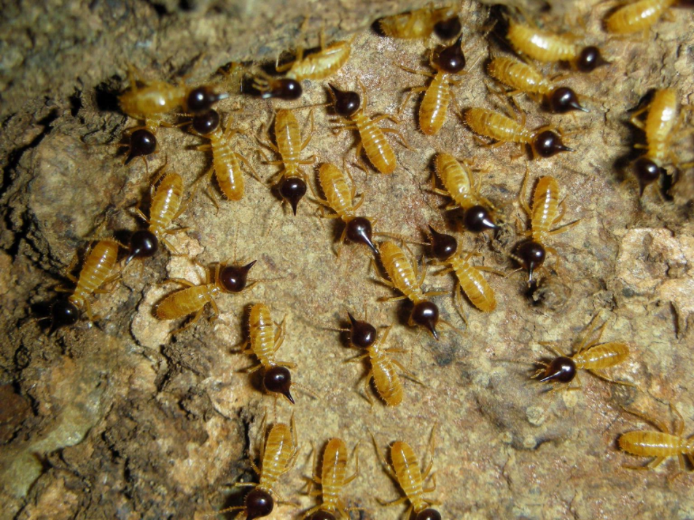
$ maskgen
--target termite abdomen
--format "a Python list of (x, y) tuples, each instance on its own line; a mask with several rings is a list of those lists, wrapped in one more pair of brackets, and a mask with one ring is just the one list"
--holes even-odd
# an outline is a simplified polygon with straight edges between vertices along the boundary
[(233, 292), (240, 292), (246, 288), (248, 274), (250, 270), (256, 262), (256, 260), (244, 266), (230, 265), (224, 267), (219, 274), (219, 282), (226, 291)]
[(435, 329), (439, 319), (439, 309), (433, 302), (423, 301), (414, 306), (411, 316), (411, 320), (416, 324), (425, 328), (431, 332), (434, 338), (438, 340), (438, 333)]
[(529, 279), (532, 279), (532, 273), (540, 267), (544, 262), (546, 255), (544, 247), (539, 243), (532, 241), (526, 241), (519, 245), (516, 251), (516, 254), (523, 264), (523, 267), (529, 271)]
[(460, 17), (456, 16), (449, 19), (438, 22), (434, 25), (434, 31), (438, 37), (444, 40), (449, 40), (455, 37), (461, 32), (462, 28)]
[(362, 348), (367, 348), (371, 346), (375, 343), (377, 336), (377, 331), (372, 325), (364, 321), (358, 321), (350, 314), (348, 314), (351, 323), (350, 334), (350, 341), (352, 345)]
[(633, 168), (634, 173), (638, 180), (640, 187), (641, 194), (643, 194), (645, 187), (659, 179), (662, 169), (653, 161), (645, 157), (641, 157), (635, 161)]
[(287, 201), (291, 205), (294, 215), (296, 215), (297, 207), (298, 203), (303, 197), (307, 191), (307, 187), (305, 181), (299, 177), (283, 177), (278, 186), (278, 190), (283, 199)]
[(366, 217), (355, 217), (346, 224), (346, 235), (349, 240), (367, 245), (372, 250), (375, 255), (379, 254), (372, 240), (372, 228), (371, 223)]
[(576, 62), (577, 68), (582, 72), (590, 72), (599, 66), (607, 63), (602, 57), (598, 48), (594, 46), (588, 46), (582, 50)]
[(213, 104), (222, 99), (225, 99), (229, 95), (224, 93), (218, 94), (209, 87), (203, 86), (190, 91), (186, 101), (186, 105), (188, 112), (196, 114), (208, 111), (212, 108)]
[(293, 404), (295, 402), (290, 392), (291, 382), (291, 374), (288, 368), (281, 366), (274, 366), (266, 371), (263, 380), (265, 387), (268, 391), (282, 394)]
[(440, 52), (436, 60), (438, 67), (445, 72), (453, 74), (458, 74), (465, 68), (466, 62), (461, 46), (462, 42), (462, 34), (454, 44), (446, 48)]
[(80, 312), (76, 305), (70, 302), (68, 298), (62, 297), (54, 302), (51, 307), (52, 324), (52, 328), (58, 328), (64, 326), (71, 326), (78, 322)]
[(212, 133), (219, 127), (220, 121), (220, 117), (218, 112), (214, 110), (210, 110), (202, 114), (198, 115), (193, 118), (192, 125), (193, 129), (198, 133), (202, 135), (207, 135)]
[(470, 207), (466, 210), (463, 219), (464, 225), (467, 230), (478, 233), (488, 230), (495, 230), (499, 228), (494, 222), (486, 208), (480, 205)]
[(346, 117), (349, 117), (355, 114), (360, 108), (360, 97), (356, 92), (350, 91), (343, 91), (331, 84), (329, 85), (335, 97), (335, 110), (338, 115)]
[(550, 130), (546, 130), (535, 136), (533, 143), (533, 147), (538, 155), (544, 158), (550, 157), (558, 153), (566, 151), (575, 151), (563, 144), (559, 135)]
[(434, 257), (440, 260), (445, 260), (452, 256), (457, 250), (457, 240), (453, 236), (437, 232), (433, 227), (429, 226), (431, 241), (431, 249)]
[(545, 382), (555, 381), (565, 383), (572, 381), (576, 375), (577, 369), (576, 364), (572, 358), (561, 356), (554, 359), (545, 369), (544, 376), (540, 381)]
[(149, 258), (155, 255), (158, 250), (158, 239), (150, 230), (138, 230), (131, 235), (130, 244), (130, 255), (126, 261), (127, 264), (134, 258)]
[(422, 511), (421, 511), (415, 516), (415, 520), (441, 520), (441, 516), (439, 512), (431, 508), (428, 508)]
[(565, 113), (574, 110), (579, 110), (584, 112), (588, 112), (588, 110), (581, 106), (575, 93), (570, 87), (559, 87), (553, 91), (549, 98), (549, 103), (551, 111), (555, 113)]
[(263, 517), (269, 515), (272, 511), (274, 507), (274, 501), (271, 495), (267, 492), (261, 489), (255, 488), (247, 494), (245, 500), (247, 520)]
[(149, 155), (155, 152), (157, 144), (156, 136), (150, 131), (146, 129), (137, 129), (130, 135), (129, 152), (125, 164), (128, 164), (133, 158)]

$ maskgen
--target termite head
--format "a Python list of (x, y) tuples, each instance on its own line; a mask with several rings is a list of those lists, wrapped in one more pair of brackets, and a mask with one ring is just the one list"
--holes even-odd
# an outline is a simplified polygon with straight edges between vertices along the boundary
[(551, 111), (555, 113), (564, 113), (575, 110), (579, 110), (585, 112), (589, 112), (586, 108), (582, 107), (579, 103), (577, 94), (569, 87), (559, 87), (552, 92), (549, 98), (549, 103)]
[(516, 250), (516, 256), (521, 263), (524, 269), (527, 269), (529, 274), (528, 279), (528, 283), (532, 283), (532, 278), (533, 272), (543, 265), (546, 255), (544, 247), (539, 243), (532, 241), (527, 241), (520, 244)]
[(150, 230), (138, 230), (131, 235), (130, 242), (130, 255), (126, 261), (126, 266), (133, 258), (149, 258), (155, 255), (158, 249), (158, 239)]
[(473, 232), (478, 233), (488, 230), (495, 230), (499, 228), (494, 222), (490, 214), (486, 208), (480, 205), (469, 207), (465, 212), (463, 220), (466, 229)]
[(437, 232), (432, 226), (429, 226), (430, 241), (430, 245), (433, 256), (439, 260), (446, 260), (457, 252), (457, 240), (453, 236), (446, 234)]
[(439, 318), (439, 311), (437, 306), (433, 302), (427, 301), (422, 301), (414, 306), (412, 313), (410, 317), (410, 321), (429, 330), (435, 339), (439, 339), (436, 328)]
[(281, 366), (274, 366), (265, 372), (263, 380), (265, 387), (268, 391), (278, 393), (283, 395), (294, 405), (294, 400), (290, 392), (291, 382), (291, 374), (288, 368)]
[(558, 382), (567, 383), (573, 380), (576, 374), (577, 369), (575, 363), (570, 357), (561, 356), (554, 359), (546, 368), (540, 381), (543, 382)]
[(226, 93), (217, 94), (212, 88), (205, 86), (201, 86), (190, 91), (186, 100), (186, 107), (188, 112), (195, 114), (203, 113), (211, 109), (214, 103), (230, 96)]
[(299, 177), (283, 177), (278, 186), (279, 192), (283, 199), (291, 205), (294, 215), (296, 215), (297, 207), (299, 202), (303, 197), (307, 191), (307, 187), (305, 181)]
[(371, 346), (375, 343), (377, 336), (377, 332), (374, 326), (364, 321), (357, 321), (352, 315), (348, 313), (351, 325), (350, 330), (350, 341), (353, 346), (361, 348), (367, 348)]
[(218, 112), (214, 110), (210, 110), (206, 112), (195, 116), (192, 121), (192, 126), (195, 131), (196, 132), (201, 135), (207, 135), (212, 133), (219, 127), (220, 121), (220, 117)]
[(535, 151), (540, 157), (547, 158), (564, 151), (575, 151), (563, 144), (559, 135), (550, 130), (545, 130), (535, 136), (532, 145)]
[(371, 249), (374, 254), (378, 255), (378, 252), (372, 240), (372, 229), (371, 222), (366, 217), (355, 217), (346, 224), (346, 235), (349, 240), (367, 245)]
[(309, 517), (309, 520), (336, 520), (336, 517), (331, 513), (326, 511), (320, 510), (315, 513)]
[(225, 266), (220, 270), (219, 277), (219, 282), (223, 289), (229, 292), (237, 293), (246, 288), (248, 275), (250, 270), (256, 262), (255, 260), (244, 266), (232, 265)]
[(360, 107), (360, 97), (358, 93), (351, 91), (343, 91), (339, 89), (332, 84), (328, 84), (331, 90), (335, 100), (335, 110), (338, 115), (345, 117), (350, 117), (356, 113), (357, 113)]
[(437, 36), (443, 40), (449, 40), (455, 37), (461, 32), (462, 28), (461, 22), (459, 16), (455, 16), (449, 19), (437, 22), (434, 26), (434, 31)]
[(428, 508), (421, 511), (415, 516), (415, 520), (441, 520), (441, 516), (439, 512), (431, 508)]
[(150, 155), (156, 151), (157, 141), (155, 135), (150, 131), (146, 129), (138, 129), (130, 134), (129, 150), (129, 154), (125, 162), (126, 165), (133, 159), (137, 157)]
[(302, 94), (302, 87), (300, 82), (291, 78), (281, 78), (277, 79), (268, 79), (268, 87), (261, 89), (261, 96), (263, 99), (276, 98), (287, 100), (295, 100), (300, 98)]
[(462, 34), (454, 44), (441, 51), (436, 59), (436, 64), (439, 69), (447, 73), (458, 74), (465, 68), (466, 62), (462, 49)]
[(54, 329), (65, 326), (71, 326), (77, 323), (80, 316), (80, 312), (77, 306), (67, 299), (69, 298), (61, 297), (54, 301), (51, 307), (51, 317), (52, 329)]
[(595, 46), (588, 46), (582, 50), (576, 62), (577, 69), (582, 72), (590, 72), (599, 66), (609, 63), (601, 55), (599, 49)]
[(246, 495), (245, 501), (247, 520), (263, 517), (268, 515), (273, 511), (274, 505), (274, 501), (272, 497), (268, 492), (261, 489), (255, 488)]
[(633, 169), (634, 174), (637, 178), (640, 186), (640, 195), (642, 195), (645, 187), (659, 179), (663, 169), (654, 161), (646, 157), (641, 157), (634, 162)]

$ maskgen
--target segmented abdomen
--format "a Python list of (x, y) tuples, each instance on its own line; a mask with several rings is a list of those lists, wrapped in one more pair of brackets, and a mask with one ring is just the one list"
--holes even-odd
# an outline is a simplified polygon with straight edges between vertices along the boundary
[(532, 204), (532, 217), (531, 221), (532, 235), (533, 239), (539, 242), (543, 241), (558, 215), (559, 193), (559, 187), (557, 181), (552, 177), (546, 176), (539, 179), (538, 183), (534, 192)]
[(346, 468), (348, 455), (347, 448), (343, 440), (337, 438), (333, 438), (328, 442), (323, 455), (321, 481), (323, 500), (323, 508), (331, 510), (336, 508), (340, 504), (340, 499), (339, 495), (344, 485), (346, 478)]
[(453, 257), (450, 262), (459, 281), (461, 288), (473, 305), (482, 312), (492, 312), (496, 307), (496, 302), (494, 292), (479, 270), (477, 269), (466, 260), (460, 257)]
[(364, 150), (369, 160), (378, 172), (385, 174), (393, 173), (396, 167), (396, 157), (381, 128), (368, 117), (361, 112), (352, 117), (353, 121), (356, 125), (359, 132)]
[(627, 34), (644, 30), (652, 26), (660, 17), (668, 7), (674, 4), (674, 0), (641, 0), (623, 7), (611, 14), (605, 21), (605, 26), (608, 32), (616, 34)]
[(238, 201), (243, 197), (244, 189), (244, 181), (240, 166), (235, 154), (229, 142), (223, 138), (223, 132), (219, 127), (210, 137), (210, 142), (213, 154), (213, 165), (217, 181), (222, 192), (226, 198), (232, 201)]
[(513, 21), (510, 21), (507, 37), (514, 48), (518, 51), (534, 59), (544, 62), (567, 61), (572, 59), (577, 56), (578, 52), (577, 48), (573, 43), (558, 35), (542, 31), (535, 28), (526, 26)]
[(268, 435), (265, 447), (262, 465), (262, 472), (259, 483), (257, 487), (266, 491), (270, 492), (279, 478), (286, 470), (294, 449), (290, 428), (286, 425), (280, 423), (273, 426)]
[(275, 326), (272, 320), (269, 308), (263, 303), (252, 305), (250, 312), (249, 321), (249, 330), (250, 344), (251, 348), (261, 364), (266, 368), (275, 364), (274, 351), (275, 339)]
[(176, 173), (168, 173), (161, 181), (155, 190), (150, 209), (150, 222), (149, 229), (154, 235), (159, 235), (166, 231), (170, 225), (174, 217), (180, 208), (183, 191), (183, 181), (180, 175)]
[(490, 110), (479, 108), (472, 108), (465, 111), (465, 122), (472, 131), (480, 135), (499, 141), (521, 143), (529, 143), (532, 139), (532, 133), (515, 121), (501, 114)]
[(180, 290), (170, 295), (160, 302), (156, 310), (156, 315), (159, 320), (171, 320), (183, 317), (197, 312), (201, 309), (215, 297), (219, 289), (213, 284), (204, 284)]
[(647, 156), (652, 159), (657, 159), (663, 162), (668, 156), (668, 138), (676, 122), (677, 116), (677, 96), (675, 90), (671, 89), (665, 89), (656, 92), (653, 99), (646, 119), (645, 130), (648, 146), (648, 151)]
[(490, 76), (507, 85), (517, 90), (530, 93), (547, 94), (552, 88), (551, 84), (536, 70), (532, 67), (528, 65), (506, 57), (496, 57), (491, 60), (487, 66), (487, 70)]
[(319, 181), (327, 202), (333, 211), (343, 218), (352, 216), (352, 209), (353, 205), (351, 188), (348, 185), (344, 175), (335, 165), (326, 163), (319, 168)]
[(300, 62), (296, 62), (285, 76), (300, 81), (305, 79), (314, 80), (319, 80), (327, 78), (339, 70), (348, 61), (351, 51), (351, 42), (345, 41), (337, 42), (329, 46), (324, 50), (314, 54), (309, 55)]
[(94, 291), (100, 287), (109, 276), (116, 262), (117, 258), (119, 245), (115, 242), (110, 240), (101, 240), (90, 251), (85, 260), (73, 293), (69, 298), (72, 303), (79, 307), (83, 306), (86, 300)]
[(688, 441), (684, 438), (663, 432), (649, 431), (632, 431), (621, 435), (618, 441), (620, 448), (630, 454), (646, 457), (668, 457), (692, 451), (692, 447), (688, 445)]
[(415, 512), (418, 512), (426, 507), (427, 503), (423, 499), (422, 477), (418, 461), (411, 447), (406, 443), (402, 441), (397, 441), (392, 444), (391, 451), (391, 457), (394, 469), (399, 483), (412, 505)]
[(398, 375), (394, 364), (388, 356), (377, 351), (370, 347), (370, 355), (374, 384), (379, 395), (388, 406), (397, 406), (403, 401), (403, 391), (402, 384)]
[(393, 285), (415, 304), (420, 302), (423, 298), (420, 289), (417, 285), (418, 281), (413, 270), (412, 266), (402, 250), (398, 246), (391, 242), (386, 241), (380, 244), (378, 248), (380, 253), (382, 263)]
[(589, 349), (574, 356), (574, 360), (578, 368), (591, 370), (607, 368), (614, 366), (623, 362), (627, 359), (629, 352), (628, 345), (624, 343), (616, 342), (597, 345)]
[(446, 121), (447, 112), (451, 97), (448, 74), (440, 72), (437, 73), (429, 87), (427, 89), (420, 105), (419, 118), (420, 129), (426, 135), (436, 135)]
[(452, 155), (444, 153), (440, 153), (436, 156), (435, 163), (435, 170), (445, 189), (456, 204), (466, 209), (478, 203), (472, 195), (472, 182), (469, 172)]
[(288, 169), (290, 164), (296, 167), (296, 161), (298, 161), (301, 150), (301, 134), (298, 122), (292, 111), (288, 110), (279, 110), (276, 115), (275, 128), (275, 134), (277, 145), (286, 168)]
[(170, 112), (180, 107), (185, 93), (185, 89), (165, 82), (156, 81), (141, 87), (133, 86), (119, 98), (121, 108), (127, 115), (136, 119), (146, 119), (152, 115)]

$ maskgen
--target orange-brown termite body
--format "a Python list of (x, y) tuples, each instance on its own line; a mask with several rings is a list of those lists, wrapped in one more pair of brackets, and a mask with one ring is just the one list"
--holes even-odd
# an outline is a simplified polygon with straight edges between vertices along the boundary
[(632, 455), (653, 458), (651, 462), (644, 466), (624, 466), (629, 469), (644, 470), (657, 468), (665, 459), (674, 456), (678, 457), (681, 471), (686, 470), (685, 455), (689, 460), (694, 465), (694, 441), (692, 437), (687, 438), (683, 436), (684, 430), (684, 421), (680, 413), (673, 404), (670, 404), (671, 409), (678, 419), (672, 430), (658, 420), (647, 417), (641, 413), (630, 410), (626, 411), (656, 426), (661, 431), (632, 431), (622, 434), (618, 440), (619, 447), (624, 451)]
[(356, 212), (364, 201), (363, 197), (355, 204), (354, 199), (356, 198), (354, 185), (350, 188), (345, 175), (336, 165), (325, 163), (320, 166), (318, 174), (321, 188), (326, 200), (316, 199), (319, 204), (334, 211), (334, 215), (323, 215), (329, 218), (332, 217), (339, 218), (346, 224), (340, 239), (341, 245), (347, 237), (352, 241), (367, 245), (375, 254), (379, 254), (372, 240), (372, 226), (369, 218), (357, 216)]
[(309, 491), (309, 495), (314, 496), (322, 494), (322, 503), (310, 509), (302, 516), (302, 520), (308, 517), (312, 520), (336, 520), (337, 516), (344, 520), (350, 520), (347, 511), (355, 509), (346, 507), (341, 497), (342, 489), (357, 477), (359, 470), (358, 456), (357, 455), (355, 472), (351, 476), (347, 476), (348, 449), (344, 441), (339, 438), (333, 438), (328, 441), (323, 453), (321, 476), (308, 479), (311, 484), (315, 483), (321, 486), (321, 491)]
[(678, 1), (676, 0), (641, 0), (623, 6), (613, 12), (605, 19), (604, 24), (607, 31), (614, 34), (622, 35), (642, 31), (646, 31), (659, 20), (664, 13)]
[[(82, 310), (86, 310), (89, 320), (93, 322), (93, 317), (88, 299), (92, 294), (98, 291), (101, 286), (112, 278), (112, 272), (116, 262), (120, 245), (112, 240), (100, 240), (88, 252), (78, 278), (68, 273), (68, 278), (75, 283), (75, 288), (67, 298), (57, 298), (51, 308), (52, 324), (54, 328), (76, 324)], [(59, 288), (60, 292), (67, 292), (67, 289)]]
[(343, 122), (333, 127), (333, 132), (336, 136), (343, 130), (357, 130), (361, 139), (357, 146), (356, 156), (361, 165), (361, 151), (364, 150), (370, 162), (379, 173), (389, 174), (394, 172), (397, 164), (395, 154), (385, 137), (384, 133), (392, 133), (399, 137), (405, 145), (405, 138), (396, 129), (379, 127), (377, 123), (385, 119), (390, 119), (397, 122), (397, 118), (387, 115), (381, 115), (372, 119), (363, 112), (368, 102), (364, 86), (359, 79), (359, 84), (361, 88), (365, 105), (361, 106), (361, 97), (354, 91), (342, 91), (330, 83), (331, 92), (334, 99), (335, 113)]
[[(432, 508), (437, 502), (425, 499), (423, 494), (435, 491), (436, 487), (435, 475), (432, 477), (433, 483), (430, 488), (425, 488), (424, 483), (431, 473), (433, 466), (433, 458), (435, 447), (435, 426), (433, 427), (427, 451), (431, 459), (429, 463), (424, 469), (420, 471), (420, 464), (411, 446), (403, 441), (396, 441), (392, 443), (390, 452), (392, 464), (389, 464), (372, 434), (373, 441), (381, 464), (386, 471), (401, 487), (405, 496), (390, 502), (380, 502), (385, 505), (397, 505), (409, 501), (410, 506), (405, 516), (417, 520), (442, 520), (439, 512)], [(413, 511), (415, 516), (410, 517)]]
[(378, 21), (379, 27), (384, 35), (392, 38), (411, 39), (427, 38), (434, 32), (438, 23), (451, 19), (456, 16), (456, 10), (455, 6), (448, 6), (436, 9), (431, 6), (429, 6), (416, 10), (382, 18)]

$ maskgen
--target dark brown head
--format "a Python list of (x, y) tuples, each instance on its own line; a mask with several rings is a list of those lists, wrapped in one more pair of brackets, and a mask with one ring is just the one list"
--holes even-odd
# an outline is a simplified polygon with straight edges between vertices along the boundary
[(288, 368), (281, 366), (275, 366), (265, 371), (263, 380), (265, 388), (271, 392), (282, 394), (294, 405), (294, 400), (290, 392), (291, 382), (291, 374)]
[(247, 280), (249, 272), (256, 262), (255, 260), (244, 266), (232, 265), (225, 266), (220, 270), (219, 277), (219, 282), (223, 289), (229, 292), (238, 293), (247, 287)]
[(218, 101), (227, 98), (229, 95), (225, 93), (218, 94), (211, 88), (207, 86), (201, 86), (190, 91), (186, 100), (186, 108), (189, 113), (200, 114), (206, 112), (211, 109), (214, 104)]
[(128, 164), (134, 158), (153, 154), (156, 151), (157, 143), (156, 137), (153, 133), (146, 129), (138, 129), (131, 133), (129, 139), (129, 153), (124, 164)]
[(541, 382), (558, 382), (567, 383), (573, 380), (576, 374), (577, 370), (576, 364), (570, 357), (561, 356), (554, 359), (546, 368), (542, 376)]
[(545, 158), (551, 157), (558, 153), (566, 151), (575, 151), (563, 144), (559, 135), (550, 130), (545, 130), (536, 135), (533, 140), (532, 146), (538, 156)]
[(336, 520), (336, 517), (331, 513), (326, 511), (320, 510), (310, 516), (308, 520)]
[(579, 71), (586, 73), (591, 72), (598, 67), (609, 63), (602, 57), (598, 48), (594, 46), (588, 46), (582, 50), (576, 62), (576, 65)]
[(432, 226), (429, 226), (429, 234), (431, 239), (430, 244), (432, 255), (439, 260), (446, 260), (456, 253), (457, 249), (457, 240), (453, 236), (446, 234), (437, 232)]
[(278, 183), (278, 190), (283, 199), (288, 202), (292, 208), (294, 216), (296, 213), (298, 204), (305, 194), (307, 190), (307, 186), (304, 180), (299, 177), (285, 177)]
[(466, 229), (472, 232), (479, 233), (488, 230), (495, 230), (499, 228), (494, 222), (488, 210), (484, 207), (480, 205), (469, 207), (465, 212), (463, 221)]
[(462, 28), (461, 22), (459, 16), (455, 16), (449, 19), (437, 22), (434, 26), (434, 31), (438, 37), (444, 40), (449, 40), (457, 36), (461, 32)]
[(131, 235), (130, 242), (130, 255), (126, 261), (126, 265), (134, 258), (149, 258), (155, 255), (158, 249), (158, 239), (153, 233), (147, 230), (138, 230)]
[(195, 131), (196, 132), (201, 135), (208, 135), (214, 132), (220, 126), (220, 117), (218, 112), (214, 110), (211, 110), (195, 116), (192, 121), (192, 126)]
[(442, 50), (436, 58), (436, 64), (438, 68), (444, 72), (454, 74), (459, 74), (465, 68), (466, 62), (461, 46), (462, 42), (462, 34), (454, 44)]
[(558, 87), (553, 91), (549, 97), (550, 110), (555, 113), (566, 113), (575, 110), (579, 110), (585, 112), (589, 112), (586, 108), (582, 107), (579, 102), (576, 94), (570, 87)]
[(532, 283), (532, 278), (533, 272), (543, 265), (546, 255), (544, 247), (539, 243), (532, 241), (525, 241), (518, 246), (516, 250), (516, 255), (522, 264), (521, 266), (529, 272), (528, 283)]
[(659, 179), (663, 169), (656, 163), (653, 160), (646, 157), (641, 157), (635, 161), (633, 167), (633, 174), (636, 176), (640, 186), (640, 195), (642, 195), (645, 187)]
[(372, 241), (372, 228), (371, 223), (368, 218), (362, 217), (355, 217), (346, 224), (346, 236), (351, 241), (364, 244), (370, 248), (374, 254), (378, 255), (378, 251)]
[(350, 117), (358, 112), (360, 108), (360, 97), (357, 92), (349, 91), (343, 91), (339, 89), (332, 84), (328, 84), (331, 90), (335, 99), (335, 110), (338, 115), (345, 117)]
[(72, 326), (79, 320), (80, 314), (80, 310), (67, 298), (62, 296), (55, 299), (51, 307), (51, 328), (54, 329), (65, 326)]
[(439, 338), (436, 328), (439, 318), (439, 311), (437, 306), (433, 302), (423, 301), (414, 306), (413, 310), (410, 317), (410, 321), (429, 330), (435, 339), (438, 340)]
[(431, 508), (426, 509), (421, 511), (415, 516), (415, 520), (441, 520), (441, 516), (439, 512)]
[(288, 78), (282, 78), (278, 79), (271, 79), (269, 82), (269, 89), (263, 91), (261, 95), (262, 99), (277, 98), (285, 100), (295, 100), (300, 98), (302, 94), (302, 88), (301, 83), (294, 79)]
[(268, 515), (273, 511), (274, 505), (274, 501), (271, 495), (267, 492), (261, 489), (255, 488), (246, 495), (245, 501), (247, 520), (263, 517)]
[(350, 341), (353, 346), (361, 348), (367, 348), (371, 346), (376, 342), (377, 336), (376, 328), (370, 324), (364, 321), (358, 321), (350, 314), (348, 314), (351, 323), (350, 332)]

